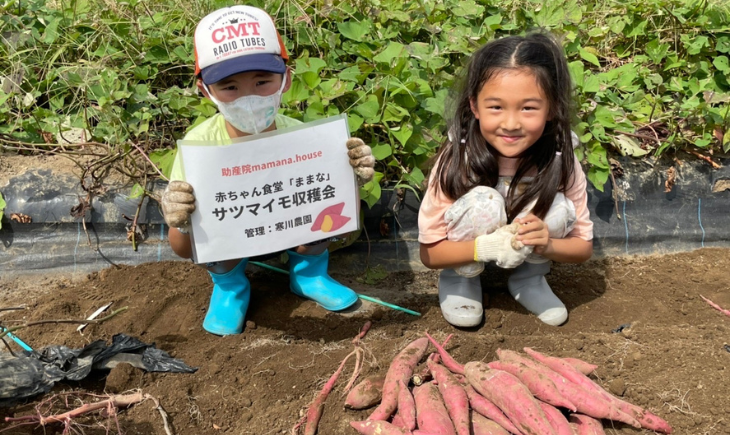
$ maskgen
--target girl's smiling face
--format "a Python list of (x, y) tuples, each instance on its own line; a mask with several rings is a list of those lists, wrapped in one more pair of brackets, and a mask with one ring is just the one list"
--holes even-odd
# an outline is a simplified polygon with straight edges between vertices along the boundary
[(504, 157), (518, 157), (542, 136), (546, 122), (550, 119), (548, 101), (535, 76), (528, 70), (518, 70), (506, 69), (495, 73), (482, 87), (476, 99), (470, 102), (472, 112), (479, 123), (482, 136)]

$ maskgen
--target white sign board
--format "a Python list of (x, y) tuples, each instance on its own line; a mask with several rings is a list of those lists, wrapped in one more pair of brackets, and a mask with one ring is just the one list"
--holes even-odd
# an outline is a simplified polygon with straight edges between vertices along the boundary
[(267, 254), (354, 231), (359, 228), (359, 204), (357, 183), (347, 155), (346, 142), (349, 136), (346, 114), (293, 127), (233, 140), (231, 144), (223, 145), (190, 141), (178, 141), (186, 181), (192, 185), (196, 199), (196, 209), (191, 218), (191, 233), (195, 263), (204, 263)]

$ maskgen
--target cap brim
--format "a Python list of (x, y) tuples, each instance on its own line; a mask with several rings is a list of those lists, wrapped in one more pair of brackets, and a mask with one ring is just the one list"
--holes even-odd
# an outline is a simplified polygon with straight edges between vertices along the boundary
[(219, 82), (223, 79), (232, 75), (244, 72), (253, 71), (264, 71), (282, 74), (286, 71), (286, 66), (281, 56), (276, 54), (263, 53), (241, 56), (223, 61), (205, 68), (201, 72), (202, 82), (208, 85)]

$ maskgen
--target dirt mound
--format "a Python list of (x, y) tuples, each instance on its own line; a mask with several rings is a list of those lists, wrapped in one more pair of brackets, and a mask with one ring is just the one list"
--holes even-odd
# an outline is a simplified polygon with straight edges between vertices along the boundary
[[(32, 284), (17, 282), (3, 284), (1, 307), (26, 303), (29, 311), (1, 313), (6, 324), (10, 318), (30, 320), (84, 318), (109, 301), (113, 308), (129, 307), (127, 311), (100, 325), (89, 325), (81, 336), (74, 325), (43, 325), (20, 330), (16, 334), (36, 349), (58, 343), (77, 349), (96, 339), (110, 340), (114, 334), (125, 333), (156, 346), (199, 370), (193, 374), (147, 373), (122, 364), (110, 372), (96, 374), (79, 383), (59, 383), (49, 395), (10, 409), (0, 409), (0, 417), (28, 415), (52, 394), (63, 392), (88, 393), (118, 392), (138, 388), (158, 399), (168, 412), (175, 434), (288, 434), (304, 409), (352, 348), (351, 340), (367, 319), (374, 325), (363, 341), (367, 353), (362, 375), (385, 371), (391, 359), (406, 344), (426, 331), (441, 340), (453, 332), (448, 348), (458, 361), (494, 360), (496, 348), (520, 350), (526, 345), (550, 355), (577, 357), (599, 365), (596, 380), (606, 388), (668, 420), (678, 434), (730, 434), (730, 354), (727, 349), (730, 320), (701, 300), (700, 294), (730, 309), (730, 250), (706, 249), (690, 253), (643, 258), (602, 260), (580, 265), (555, 265), (547, 280), (571, 311), (569, 323), (556, 329), (542, 324), (519, 306), (506, 291), (506, 274), (500, 271), (482, 275), (487, 318), (481, 327), (462, 331), (445, 323), (438, 308), (437, 273), (395, 273), (374, 284), (365, 284), (359, 276), (335, 276), (358, 291), (423, 313), (417, 317), (364, 302), (344, 314), (327, 313), (312, 302), (298, 298), (289, 291), (287, 276), (249, 266), (253, 294), (246, 331), (241, 335), (221, 338), (205, 333), (201, 327), (212, 285), (206, 272), (187, 262), (165, 262), (107, 269), (78, 282), (48, 279)], [(344, 410), (341, 391), (353, 367), (349, 364), (326, 403), (319, 434), (349, 434), (349, 421), (365, 418), (369, 412)], [(165, 434), (161, 419), (150, 402), (119, 413), (118, 424), (124, 434)], [(79, 433), (104, 434), (104, 424), (116, 433), (115, 421), (99, 417), (77, 419)], [(21, 427), (6, 432), (12, 434), (62, 433), (60, 424), (44, 428)], [(619, 423), (606, 430), (610, 435), (646, 433)], [(630, 323), (632, 327), (613, 334), (615, 328)], [(23, 285), (23, 293), (12, 290)]]

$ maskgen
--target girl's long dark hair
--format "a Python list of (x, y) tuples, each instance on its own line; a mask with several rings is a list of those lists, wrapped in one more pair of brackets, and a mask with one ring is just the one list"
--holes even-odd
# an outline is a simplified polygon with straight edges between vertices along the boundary
[[(433, 182), (447, 197), (456, 200), (478, 185), (496, 187), (499, 178), (498, 153), (482, 136), (478, 122), (471, 109), (471, 101), (475, 101), (484, 84), (496, 74), (508, 70), (527, 70), (533, 74), (548, 101), (550, 118), (541, 137), (521, 155), (520, 163), (512, 180), (506, 200), (508, 218), (510, 222), (533, 200), (537, 200), (532, 212), (543, 220), (551, 205), (557, 192), (567, 190), (575, 168), (570, 125), (572, 109), (572, 85), (566, 59), (561, 46), (549, 33), (536, 32), (523, 36), (510, 36), (492, 41), (476, 51), (472, 57), (465, 76), (452, 101), (453, 108), (447, 124), (449, 137), (438, 153), (438, 167)], [(524, 176), (534, 167), (538, 172), (523, 194), (517, 195), (517, 187)]]

